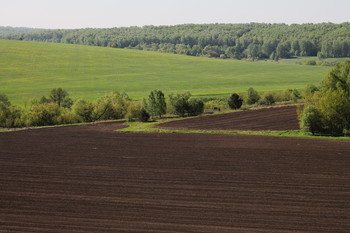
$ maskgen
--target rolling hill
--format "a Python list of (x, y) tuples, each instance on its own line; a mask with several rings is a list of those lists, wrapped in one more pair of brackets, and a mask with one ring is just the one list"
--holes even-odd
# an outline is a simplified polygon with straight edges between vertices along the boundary
[(259, 91), (280, 90), (288, 88), (295, 88), (302, 89), (308, 84), (318, 84), (324, 77), (330, 68), (318, 66), (308, 66), (292, 64), (285, 64), (274, 62), (255, 62), (215, 59), (133, 50), (87, 46), (50, 43), (0, 40), (0, 93), (7, 94), (12, 104), (24, 104), (30, 99), (47, 95), (52, 88), (62, 87), (68, 91), (72, 98), (84, 98), (92, 100), (114, 91), (125, 91), (132, 97), (138, 99), (146, 97), (152, 89), (161, 89), (164, 93), (189, 91), (195, 95), (227, 95), (233, 92), (245, 92), (249, 87), (253, 87)]

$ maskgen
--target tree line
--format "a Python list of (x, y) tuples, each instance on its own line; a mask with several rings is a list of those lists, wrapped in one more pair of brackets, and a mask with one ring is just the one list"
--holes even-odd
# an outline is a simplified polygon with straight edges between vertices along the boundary
[(291, 25), (280, 24), (249, 23), (251, 24), (191, 24), (171, 26), (159, 26), (127, 27), (104, 29), (97, 29), (89, 28), (85, 29), (63, 30), (45, 30), (37, 32), (0, 34), (0, 38), (15, 40), (40, 41), (73, 44), (81, 44), (85, 45), (146, 50), (195, 56), (242, 59), (247, 58), (254, 59), (271, 59), (288, 58), (296, 56), (318, 56), (319, 58), (342, 57), (350, 57), (350, 23), (335, 24), (331, 23)]
[(108, 120), (127, 119), (130, 121), (147, 121), (152, 117), (153, 119), (157, 117), (161, 118), (165, 113), (181, 116), (193, 116), (202, 114), (204, 110), (204, 101), (195, 98), (191, 98), (191, 93), (174, 94), (170, 94), (167, 102), (164, 93), (160, 90), (154, 90), (150, 92), (149, 96), (142, 101), (134, 101), (125, 93), (116, 92), (100, 98), (96, 101), (92, 101), (81, 99), (74, 101), (70, 98), (66, 90), (60, 88), (50, 90), (50, 94), (39, 99), (32, 100), (29, 107), (23, 108), (12, 104), (6, 95), (0, 93), (0, 127), (7, 128), (15, 128), (35, 126), (41, 126), (67, 124)]
[(282, 92), (267, 92), (262, 95), (257, 92), (254, 88), (248, 88), (247, 93), (241, 94), (233, 93), (230, 97), (218, 98), (196, 98), (192, 96), (190, 92), (178, 93), (171, 93), (166, 96), (161, 90), (154, 90), (149, 93), (148, 97), (140, 101), (132, 100), (127, 93), (115, 92), (93, 101), (82, 99), (75, 100), (71, 99), (67, 91), (61, 88), (55, 88), (46, 96), (31, 101), (30, 105), (25, 108), (11, 104), (7, 96), (0, 93), (0, 127), (7, 128), (15, 128), (35, 126), (41, 126), (67, 124), (108, 120), (126, 119), (129, 121), (147, 121), (151, 118), (153, 119), (162, 117), (166, 114), (175, 115), (181, 117), (201, 115), (206, 109), (208, 112), (232, 109), (240, 109), (243, 104), (250, 105), (272, 105), (276, 102), (288, 101), (297, 102), (301, 97), (298, 90), (288, 89)]

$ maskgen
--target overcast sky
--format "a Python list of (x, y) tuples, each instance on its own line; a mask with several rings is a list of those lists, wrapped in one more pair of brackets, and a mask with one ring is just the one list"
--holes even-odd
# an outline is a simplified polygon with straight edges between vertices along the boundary
[(0, 26), (6, 26), (44, 28), (84, 28), (88, 27), (97, 28), (104, 28), (128, 26), (159, 25), (172, 25), (190, 23), (246, 23), (253, 22), (298, 24), (305, 23), (312, 23), (329, 22), (338, 23), (350, 21), (350, 0), (210, 0), (115, 0), (39, 0), (5, 0), (0, 5)]

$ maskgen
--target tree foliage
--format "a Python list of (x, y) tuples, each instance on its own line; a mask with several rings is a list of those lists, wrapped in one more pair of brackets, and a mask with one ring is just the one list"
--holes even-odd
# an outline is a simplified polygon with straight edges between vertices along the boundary
[(249, 88), (247, 92), (247, 99), (246, 101), (248, 105), (256, 104), (260, 100), (260, 96), (258, 92), (254, 89), (253, 88)]
[(318, 132), (334, 135), (340, 135), (350, 131), (350, 62), (349, 60), (335, 66), (324, 80), (320, 91), (314, 91), (312, 95), (310, 93), (307, 97), (306, 103), (307, 105), (304, 111), (301, 121), (301, 125), (306, 125), (305, 128), (313, 134), (317, 132), (311, 125), (317, 125)]
[(310, 106), (305, 107), (302, 113), (300, 125), (303, 130), (310, 132), (314, 135), (317, 133), (321, 133), (324, 129), (323, 128), (322, 115), (320, 111), (314, 106), (310, 105)]
[(7, 39), (52, 42), (97, 46), (125, 48), (181, 54), (194, 56), (225, 57), (239, 59), (243, 58), (260, 59), (270, 58), (276, 60), (293, 56), (317, 56), (321, 58), (334, 57), (350, 57), (350, 23), (335, 24), (331, 23), (291, 25), (281, 24), (249, 23), (251, 24), (191, 24), (171, 26), (156, 26), (128, 27), (104, 29), (91, 29), (93, 28), (66, 30), (41, 30), (35, 31), (15, 30), (0, 28), (0, 38)]
[(10, 101), (9, 101), (7, 96), (4, 94), (0, 94), (0, 103), (2, 103), (6, 106), (10, 106), (11, 105)]
[(240, 109), (243, 103), (243, 99), (241, 98), (240, 97), (237, 93), (233, 93), (230, 97), (228, 101), (228, 104), (231, 109)]
[(153, 116), (151, 117), (158, 116), (160, 117), (166, 113), (166, 103), (164, 93), (160, 90), (154, 90), (150, 92), (150, 93), (146, 104), (148, 112)]
[(187, 92), (184, 93), (170, 94), (169, 95), (169, 113), (175, 114), (182, 117), (189, 116), (196, 116), (202, 114), (204, 111), (204, 103), (202, 100), (195, 98), (191, 98), (191, 93)]
[(259, 104), (262, 105), (268, 105), (266, 106), (272, 105), (276, 102), (275, 99), (274, 95), (270, 93), (268, 93), (264, 95), (262, 99), (260, 99)]
[(202, 100), (195, 98), (191, 98), (188, 103), (188, 108), (187, 113), (188, 111), (188, 116), (196, 116), (202, 114), (204, 111), (204, 102)]

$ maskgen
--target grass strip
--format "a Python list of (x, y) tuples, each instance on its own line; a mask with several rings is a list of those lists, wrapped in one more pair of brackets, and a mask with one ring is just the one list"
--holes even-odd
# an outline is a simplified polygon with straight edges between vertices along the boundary
[(301, 130), (295, 130), (273, 131), (268, 130), (264, 131), (245, 131), (213, 130), (198, 130), (176, 129), (172, 129), (158, 128), (157, 126), (163, 123), (183, 119), (183, 118), (177, 119), (164, 119), (152, 122), (127, 122), (123, 124), (129, 126), (127, 127), (116, 131), (120, 132), (124, 132), (147, 133), (188, 133), (197, 134), (195, 133), (202, 134), (214, 134), (237, 135), (250, 135), (267, 136), (290, 137), (302, 138), (321, 139), (344, 140), (350, 140), (350, 137), (342, 137), (320, 136), (313, 136)]

